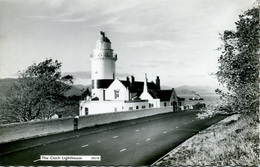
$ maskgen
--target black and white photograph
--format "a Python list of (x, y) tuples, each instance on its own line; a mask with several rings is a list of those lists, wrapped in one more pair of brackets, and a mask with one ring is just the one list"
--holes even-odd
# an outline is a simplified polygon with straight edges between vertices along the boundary
[(49, 0), (0, 0), (0, 166), (256, 166), (260, 164), (259, 135), (259, 104), (260, 90), (259, 79), (260, 33), (260, 0), (254, 0)]

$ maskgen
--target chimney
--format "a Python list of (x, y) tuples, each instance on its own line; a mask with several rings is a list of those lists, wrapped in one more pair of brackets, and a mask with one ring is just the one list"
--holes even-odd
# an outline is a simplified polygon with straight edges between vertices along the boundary
[(157, 76), (156, 81), (156, 86), (159, 91), (160, 89), (160, 81), (159, 76)]
[(126, 77), (127, 87), (131, 86), (130, 85), (130, 80), (128, 76)]
[(134, 76), (131, 76), (131, 82), (134, 83), (135, 81), (135, 80)]
[(129, 91), (132, 92), (134, 85), (135, 80), (134, 76), (131, 76), (131, 82), (129, 82), (130, 86), (129, 84)]

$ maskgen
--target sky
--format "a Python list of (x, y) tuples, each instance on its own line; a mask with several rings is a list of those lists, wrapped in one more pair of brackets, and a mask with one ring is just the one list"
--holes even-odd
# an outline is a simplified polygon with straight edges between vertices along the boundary
[(100, 31), (104, 31), (112, 43), (112, 47), (118, 56), (116, 64), (116, 77), (120, 79), (133, 75), (138, 80), (143, 81), (146, 72), (149, 81), (155, 80), (156, 76), (160, 76), (162, 86), (176, 87), (184, 85), (197, 86), (218, 86), (217, 79), (211, 74), (216, 72), (218, 65), (217, 60), (221, 53), (216, 49), (222, 45), (219, 34), (226, 30), (234, 30), (238, 15), (242, 13), (253, 6), (256, 0), (72, 0), (0, 0), (0, 78), (18, 78), (18, 71), (22, 71), (32, 64), (42, 62), (49, 57), (62, 63), (62, 74), (72, 74), (75, 78), (75, 84), (89, 85), (91, 82), (90, 63), (89, 59), (94, 50), (96, 41), (100, 38)]

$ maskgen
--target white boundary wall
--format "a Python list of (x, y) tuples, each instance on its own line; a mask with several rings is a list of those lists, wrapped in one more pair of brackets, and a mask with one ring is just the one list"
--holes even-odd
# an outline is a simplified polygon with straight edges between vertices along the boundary
[[(4, 125), (0, 125), (0, 143), (6, 143), (12, 141), (23, 139), (49, 135), (50, 134), (54, 134), (63, 132), (74, 131), (74, 118), (62, 118), (60, 119), (56, 119), (43, 121), (39, 121), (22, 123), (17, 123)], [(160, 114), (165, 113), (172, 112), (172, 107), (166, 107), (164, 108), (157, 108), (142, 110), (138, 110), (119, 112), (92, 115), (84, 116), (78, 118), (78, 129), (104, 124), (108, 124), (114, 122), (123, 121), (140, 118)]]

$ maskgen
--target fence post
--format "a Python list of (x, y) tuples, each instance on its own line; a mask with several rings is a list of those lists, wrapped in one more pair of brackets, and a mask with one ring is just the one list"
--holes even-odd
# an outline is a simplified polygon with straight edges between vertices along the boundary
[(77, 130), (78, 128), (78, 124), (79, 116), (75, 116), (77, 117), (74, 117), (74, 130)]

